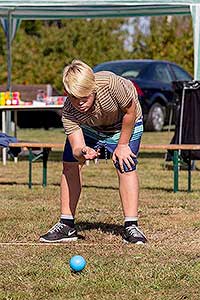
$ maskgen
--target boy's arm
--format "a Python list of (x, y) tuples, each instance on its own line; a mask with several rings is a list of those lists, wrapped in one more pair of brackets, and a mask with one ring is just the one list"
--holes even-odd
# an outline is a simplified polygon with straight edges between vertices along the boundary
[(73, 155), (79, 162), (83, 162), (86, 160), (91, 160), (99, 156), (99, 153), (93, 149), (87, 146), (86, 147), (84, 136), (82, 130), (83, 129), (79, 129), (77, 130), (69, 135), (68, 134), (68, 139), (70, 143), (72, 150)]
[(124, 109), (123, 110), (125, 114), (123, 117), (122, 121), (122, 125), (120, 138), (118, 142), (118, 145), (128, 145), (132, 132), (135, 123), (136, 113), (136, 105), (134, 101), (133, 101)]
[(112, 160), (113, 159), (114, 164), (118, 159), (120, 167), (120, 168), (123, 173), (123, 164), (124, 162), (131, 171), (131, 165), (134, 164), (133, 157), (136, 157), (134, 153), (131, 150), (129, 146), (129, 141), (131, 136), (135, 121), (136, 115), (136, 105), (134, 101), (132, 101), (124, 110), (125, 113), (123, 117), (122, 122), (121, 134), (119, 139), (118, 144), (113, 154)]

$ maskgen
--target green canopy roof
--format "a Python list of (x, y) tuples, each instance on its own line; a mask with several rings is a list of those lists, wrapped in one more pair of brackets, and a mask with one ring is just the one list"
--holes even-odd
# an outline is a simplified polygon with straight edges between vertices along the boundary
[(144, 16), (176, 14), (190, 14), (190, 5), (198, 3), (200, 2), (196, 0), (184, 1), (178, 1), (168, 0), (170, 1), (160, 0), (150, 1), (146, 0), (124, 1), (119, 1), (110, 0), (104, 1), (100, 0), (96, 1), (91, 0), (73, 1), (66, 0), (66, 1), (45, 0), (41, 1), (37, 0), (33, 1), (27, 1), (19, 0), (13, 1), (10, 0), (6, 1), (1, 1), (0, 16), (6, 16), (10, 11), (13, 17), (22, 19), (55, 18), (87, 17), (100, 17), (133, 16)]

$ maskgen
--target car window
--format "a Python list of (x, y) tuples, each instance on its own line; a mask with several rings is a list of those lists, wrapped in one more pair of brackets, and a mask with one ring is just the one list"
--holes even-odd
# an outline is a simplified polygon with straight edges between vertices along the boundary
[(109, 71), (115, 73), (115, 74), (120, 75), (121, 73), (121, 68), (120, 66), (106, 65), (99, 65), (101, 66), (97, 66), (93, 68), (94, 72), (105, 71)]
[(172, 79), (171, 75), (167, 66), (167, 64), (161, 64), (157, 63), (159, 64), (154, 64), (150, 66), (145, 74), (143, 74), (143, 78), (148, 80), (161, 81), (159, 82), (169, 83), (173, 80)]
[(173, 70), (173, 71), (175, 74), (177, 80), (190, 80), (192, 79), (190, 75), (186, 72), (177, 66), (173, 65), (171, 65), (171, 67)]
[(159, 64), (155, 65), (153, 76), (153, 79), (156, 80), (167, 83), (171, 82), (171, 77), (169, 71), (167, 67), (167, 65), (162, 64)]
[(145, 69), (148, 64), (149, 63), (143, 62), (137, 62), (131, 63), (133, 62), (126, 62), (120, 63), (116, 62), (118, 63), (110, 63), (102, 64), (98, 65), (93, 68), (94, 72), (103, 71), (110, 71), (118, 75), (128, 78), (135, 78), (139, 77), (141, 72)]
[(138, 70), (127, 70), (129, 71), (122, 72), (121, 76), (125, 77), (129, 77), (136, 78), (138, 76), (139, 72)]

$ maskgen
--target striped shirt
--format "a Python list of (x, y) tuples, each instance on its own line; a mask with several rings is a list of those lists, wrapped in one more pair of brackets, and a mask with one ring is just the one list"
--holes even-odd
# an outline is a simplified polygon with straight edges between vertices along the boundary
[(134, 123), (142, 116), (142, 112), (137, 93), (136, 89), (131, 81), (116, 75), (113, 73), (106, 71), (100, 71), (102, 72), (95, 73), (96, 91), (94, 103), (94, 109), (90, 112), (80, 112), (75, 108), (72, 105), (69, 99), (67, 97), (64, 105), (62, 115), (62, 120), (66, 135), (68, 135), (72, 133), (83, 125), (89, 126), (100, 132), (105, 133), (113, 133), (121, 129), (122, 124), (122, 120), (125, 113), (123, 111), (133, 100), (136, 105), (136, 115), (133, 121)]

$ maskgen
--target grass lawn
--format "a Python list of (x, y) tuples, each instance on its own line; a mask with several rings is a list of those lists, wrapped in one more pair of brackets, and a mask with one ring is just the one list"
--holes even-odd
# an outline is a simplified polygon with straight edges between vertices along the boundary
[[(192, 171), (192, 192), (187, 194), (187, 171), (180, 171), (180, 190), (177, 194), (173, 193), (173, 171), (169, 168), (164, 168), (164, 153), (147, 151), (140, 154), (138, 169), (140, 181), (140, 204), (139, 208), (140, 224), (149, 241), (145, 246), (127, 245), (122, 243), (121, 236), (123, 217), (118, 192), (118, 184), (114, 169), (110, 160), (101, 162), (97, 165), (91, 164), (83, 169), (83, 189), (77, 212), (76, 221), (81, 239), (77, 242), (60, 245), (46, 245), (37, 243), (39, 236), (47, 231), (59, 219), (59, 185), (62, 166), (60, 153), (56, 156), (52, 153), (48, 165), (48, 185), (45, 189), (41, 187), (42, 175), (42, 168), (41, 163), (34, 163), (33, 168), (33, 187), (30, 191), (27, 186), (28, 176), (28, 162), (24, 159), (16, 163), (9, 161), (6, 166), (0, 165), (0, 220), (1, 224), (0, 237), (0, 300), (42, 299), (47, 300), (59, 300), (64, 299), (89, 300), (180, 300), (187, 299), (200, 300), (200, 200), (199, 171)], [(63, 142), (65, 137), (62, 129), (48, 130), (18, 130), (18, 139), (25, 140)], [(144, 133), (142, 143), (169, 143), (173, 134), (166, 131), (161, 133)], [(80, 254), (86, 259), (87, 265), (84, 271), (79, 274), (71, 273), (68, 262), (71, 257), (76, 254)]]

